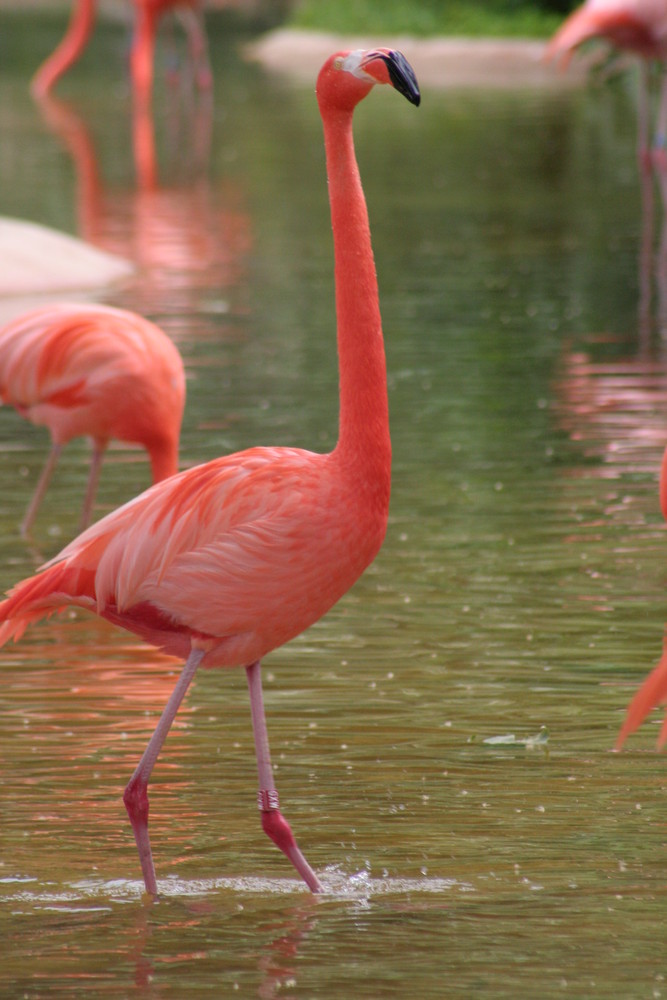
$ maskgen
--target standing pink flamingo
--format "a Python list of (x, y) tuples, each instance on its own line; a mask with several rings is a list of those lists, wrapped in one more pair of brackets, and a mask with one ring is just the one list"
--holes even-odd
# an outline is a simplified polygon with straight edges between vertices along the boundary
[(29, 533), (64, 444), (83, 434), (92, 438), (93, 451), (82, 517), (82, 528), (89, 523), (104, 453), (111, 438), (144, 445), (150, 456), (154, 483), (177, 472), (179, 437), (185, 397), (185, 379), (181, 357), (176, 347), (158, 327), (134, 313), (99, 305), (60, 304), (35, 309), (9, 322), (0, 331), (0, 402), (11, 405), (30, 422), (48, 427), (52, 442), (50, 453), (21, 526), (22, 535)]
[[(200, 85), (206, 88), (210, 87), (211, 79), (201, 0), (133, 0), (136, 22), (130, 58), (131, 73), (136, 94), (145, 102), (149, 99), (152, 88), (154, 48), (158, 22), (163, 13), (174, 9), (179, 15), (188, 34), (191, 52)], [(35, 74), (31, 86), (34, 96), (43, 97), (80, 56), (92, 33), (96, 11), (96, 0), (75, 0), (68, 29), (62, 41)]]
[[(639, 138), (640, 156), (645, 160), (649, 150), (648, 65), (651, 61), (664, 62), (667, 58), (667, 2), (663, 0), (587, 0), (584, 4), (575, 10), (565, 21), (550, 41), (544, 56), (566, 65), (573, 51), (589, 40), (599, 38), (607, 41), (615, 47), (641, 57), (642, 79), (639, 112)], [(667, 84), (663, 84), (663, 93), (656, 133), (655, 147), (663, 156), (667, 129)]]
[(187, 662), (125, 793), (124, 800), (136, 839), (146, 891), (155, 895), (157, 886), (148, 830), (148, 781), (168, 731), (198, 667), (246, 667), (259, 779), (259, 805), (264, 830), (284, 853), (313, 893), (321, 890), (321, 883), (301, 852), (280, 810), (272, 771), (262, 693), (260, 659), (316, 622), (346, 593), (379, 552), (387, 525), (391, 459), (384, 346), (367, 212), (353, 146), (352, 123), (354, 109), (376, 83), (390, 84), (416, 106), (421, 98), (412, 69), (400, 52), (377, 49), (336, 53), (327, 60), (317, 79), (317, 96), (323, 124), (334, 246), (340, 402), (338, 443), (331, 453), (319, 454), (295, 448), (257, 447), (195, 467), (156, 485), (88, 529), (36, 575), (17, 585), (0, 607), (0, 643), (20, 636), (29, 623), (71, 604), (90, 610)]

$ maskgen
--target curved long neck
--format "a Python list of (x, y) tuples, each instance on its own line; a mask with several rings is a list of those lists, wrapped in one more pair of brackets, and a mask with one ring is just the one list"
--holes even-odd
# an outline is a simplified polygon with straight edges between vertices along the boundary
[(324, 112), (323, 117), (326, 157), (334, 246), (340, 402), (339, 437), (336, 453), (347, 461), (360, 461), (366, 477), (381, 476), (388, 486), (391, 456), (386, 379), (386, 365), (375, 267), (371, 244), (367, 209), (355, 156), (352, 133), (352, 112)]

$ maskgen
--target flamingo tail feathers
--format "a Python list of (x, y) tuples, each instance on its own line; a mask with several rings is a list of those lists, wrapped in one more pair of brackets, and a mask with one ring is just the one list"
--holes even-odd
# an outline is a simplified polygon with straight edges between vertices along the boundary
[[(667, 648), (664, 648), (661, 659), (639, 688), (627, 709), (626, 717), (619, 733), (616, 743), (616, 749), (620, 750), (628, 736), (635, 731), (653, 709), (667, 701)], [(660, 750), (667, 742), (667, 715), (659, 735), (657, 745)]]
[(0, 603), (0, 647), (10, 639), (18, 642), (28, 625), (72, 604), (94, 608), (94, 598), (89, 597), (90, 572), (62, 563), (57, 563), (20, 583), (10, 591), (7, 598)]

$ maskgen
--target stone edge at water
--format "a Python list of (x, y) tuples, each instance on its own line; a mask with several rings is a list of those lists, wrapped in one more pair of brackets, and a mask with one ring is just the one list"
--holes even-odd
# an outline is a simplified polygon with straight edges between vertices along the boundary
[(590, 62), (583, 58), (575, 59), (564, 73), (544, 61), (545, 42), (525, 39), (486, 39), (446, 38), (420, 39), (412, 37), (377, 38), (341, 36), (332, 34), (279, 28), (244, 46), (244, 55), (248, 60), (260, 63), (266, 70), (287, 74), (300, 80), (313, 81), (322, 64), (331, 53), (339, 49), (371, 48), (381, 44), (402, 51), (414, 67), (422, 88), (497, 88), (502, 89), (547, 88), (554, 89), (579, 86), (585, 81)]

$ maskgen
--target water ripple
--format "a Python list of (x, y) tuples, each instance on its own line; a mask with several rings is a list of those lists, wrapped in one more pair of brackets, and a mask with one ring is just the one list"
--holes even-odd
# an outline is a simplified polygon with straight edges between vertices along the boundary
[[(55, 908), (72, 912), (79, 910), (108, 909), (110, 903), (125, 903), (139, 900), (144, 896), (143, 883), (138, 880), (82, 880), (59, 887), (52, 885), (38, 885), (36, 879), (26, 875), (16, 875), (0, 879), (0, 902), (40, 909)], [(416, 894), (441, 894), (453, 891), (474, 892), (472, 885), (453, 878), (427, 877), (374, 877), (364, 870), (350, 875), (332, 867), (320, 875), (323, 891), (316, 899), (368, 899), (379, 896)], [(191, 898), (219, 892), (265, 895), (308, 895), (307, 889), (299, 880), (246, 876), (242, 877), (215, 877), (207, 879), (185, 879), (170, 877), (159, 881), (159, 898), (164, 899)]]

